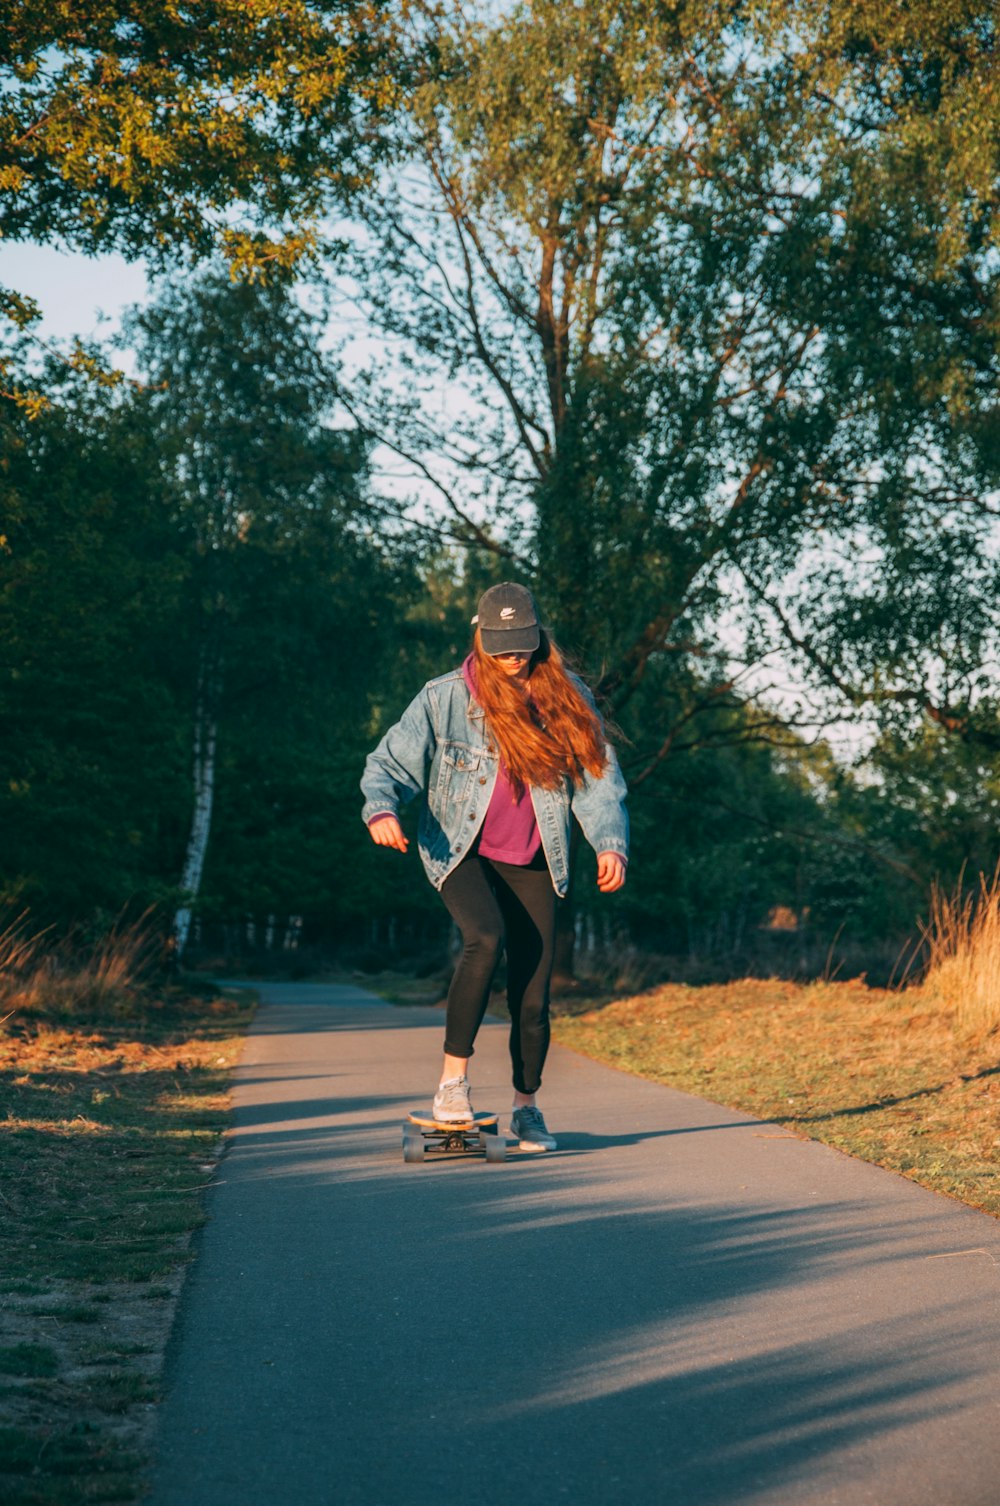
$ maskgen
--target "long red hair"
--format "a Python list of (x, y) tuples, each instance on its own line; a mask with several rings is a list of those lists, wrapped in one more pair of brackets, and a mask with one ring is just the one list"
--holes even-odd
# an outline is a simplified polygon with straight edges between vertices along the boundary
[(488, 729), (515, 788), (529, 784), (548, 789), (557, 787), (567, 775), (578, 786), (586, 770), (598, 778), (606, 768), (605, 737), (602, 722), (567, 672), (561, 653), (549, 635), (542, 629), (540, 645), (531, 658), (527, 692), (522, 681), (513, 679), (483, 650), (478, 627), (474, 639), (476, 696), (484, 712)]

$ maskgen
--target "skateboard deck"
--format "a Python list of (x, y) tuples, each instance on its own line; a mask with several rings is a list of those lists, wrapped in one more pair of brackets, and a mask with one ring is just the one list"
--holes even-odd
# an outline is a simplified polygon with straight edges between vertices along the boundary
[(437, 1130), (448, 1131), (459, 1129), (473, 1129), (488, 1128), (497, 1124), (499, 1119), (499, 1114), (478, 1113), (474, 1114), (471, 1120), (455, 1123), (435, 1120), (432, 1115), (424, 1111), (413, 1111), (408, 1114), (408, 1123)]
[(403, 1159), (409, 1164), (421, 1163), (429, 1159), (440, 1159), (452, 1156), (480, 1156), (490, 1163), (504, 1160), (506, 1156), (506, 1140), (498, 1134), (498, 1114), (476, 1113), (471, 1120), (460, 1123), (447, 1123), (435, 1120), (427, 1111), (414, 1110), (409, 1114), (403, 1126)]

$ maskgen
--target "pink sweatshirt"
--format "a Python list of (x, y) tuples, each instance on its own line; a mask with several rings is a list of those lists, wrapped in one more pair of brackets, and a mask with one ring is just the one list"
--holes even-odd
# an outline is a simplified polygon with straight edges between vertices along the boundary
[[(517, 866), (528, 865), (541, 849), (541, 840), (529, 791), (525, 788), (518, 797), (512, 785), (505, 765), (501, 761), (495, 786), (479, 837), (478, 851), (481, 856)], [(462, 665), (464, 679), (472, 697), (477, 695), (474, 656), (471, 652)]]

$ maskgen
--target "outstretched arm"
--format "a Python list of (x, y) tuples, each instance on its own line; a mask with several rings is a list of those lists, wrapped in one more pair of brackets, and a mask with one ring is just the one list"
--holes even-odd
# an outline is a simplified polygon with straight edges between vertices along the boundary
[(367, 759), (361, 785), (365, 799), (362, 816), (377, 844), (393, 846), (404, 852), (408, 843), (398, 824), (398, 808), (421, 792), (425, 786), (428, 766), (436, 745), (436, 734), (432, 719), (431, 697), (425, 687), (405, 710), (400, 720), (390, 728)]

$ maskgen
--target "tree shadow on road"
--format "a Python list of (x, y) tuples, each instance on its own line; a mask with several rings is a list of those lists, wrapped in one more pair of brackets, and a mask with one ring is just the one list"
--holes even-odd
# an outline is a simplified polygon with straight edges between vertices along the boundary
[[(615, 1112), (623, 1133), (567, 1132), (559, 1156), (514, 1156), (504, 1167), (452, 1162), (431, 1168), (403, 1165), (398, 1128), (413, 1096), (370, 1091), (379, 1080), (399, 1085), (398, 1062), (381, 1080), (372, 1069), (388, 1047), (384, 1037), (346, 1063), (338, 1042), (308, 1099), (287, 1093), (300, 1061), (246, 1076), (253, 1102), (243, 1103), (183, 1310), (170, 1378), (172, 1396), (163, 1444), (177, 1464), (175, 1499), (187, 1506), (387, 1506), (456, 1496), (480, 1506), (633, 1506), (860, 1506), (992, 1506), (1000, 1463), (1000, 1431), (994, 1426), (999, 1329), (994, 1265), (929, 1259), (984, 1240), (966, 1235), (968, 1214), (891, 1180), (862, 1179), (856, 1197), (794, 1205), (768, 1170), (741, 1203), (726, 1172), (734, 1148), (712, 1131), (763, 1127), (708, 1106), (700, 1123), (658, 1125), (659, 1107)], [(294, 1006), (268, 1016), (268, 1033), (357, 1028), (362, 1010)], [(440, 1019), (440, 1011), (372, 1009), (364, 1028), (403, 1030)], [(504, 1072), (499, 1052), (484, 1060), (492, 1093)]]
[[(253, 1429), (250, 1455), (289, 1500), (396, 1503), (432, 1497), (459, 1476), (464, 1497), (486, 1506), (642, 1501), (697, 1506), (877, 1500), (881, 1506), (987, 1502), (974, 1484), (949, 1492), (971, 1403), (992, 1389), (996, 1366), (983, 1325), (963, 1291), (925, 1259), (923, 1226), (911, 1208), (881, 1209), (860, 1201), (794, 1208), (679, 1200), (665, 1177), (641, 1194), (585, 1151), (633, 1144), (656, 1135), (568, 1136), (572, 1156), (524, 1158), (505, 1169), (454, 1163), (431, 1174), (402, 1165), (389, 1118), (403, 1098), (371, 1095), (338, 1101), (339, 1131), (294, 1124), (330, 1101), (264, 1104), (230, 1157), (215, 1219), (236, 1218), (240, 1238), (230, 1247), (208, 1230), (201, 1258), (212, 1303), (187, 1311), (187, 1331), (221, 1335), (198, 1406), (226, 1411), (223, 1433)], [(1000, 1439), (973, 1432), (978, 1465), (1000, 1466)], [(317, 1493), (317, 1470), (337, 1481), (328, 1498)], [(236, 1481), (244, 1467), (237, 1448), (227, 1466)], [(908, 1469), (913, 1440), (919, 1440), (920, 1471)]]

